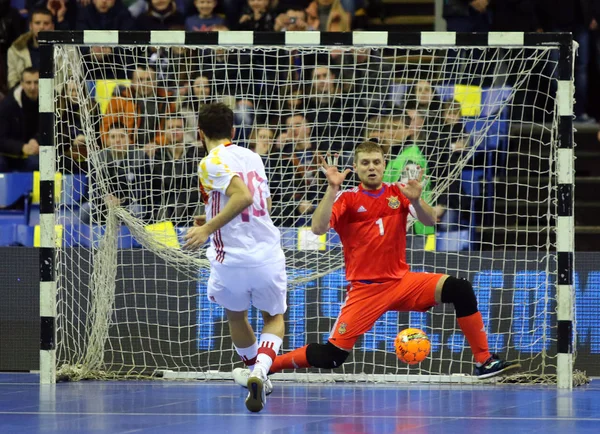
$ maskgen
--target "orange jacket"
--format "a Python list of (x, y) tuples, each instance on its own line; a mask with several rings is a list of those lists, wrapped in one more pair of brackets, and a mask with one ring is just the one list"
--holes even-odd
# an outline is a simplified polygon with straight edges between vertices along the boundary
[[(101, 132), (103, 137), (113, 125), (118, 123), (127, 128), (131, 135), (135, 136), (137, 128), (141, 125), (142, 117), (137, 105), (131, 88), (126, 88), (118, 94), (112, 97), (108, 105), (105, 113), (102, 119)], [(170, 93), (160, 88), (158, 90), (158, 96), (164, 98), (158, 113), (163, 113), (167, 114), (176, 112), (176, 105)], [(156, 131), (156, 139), (160, 141), (160, 132)]]

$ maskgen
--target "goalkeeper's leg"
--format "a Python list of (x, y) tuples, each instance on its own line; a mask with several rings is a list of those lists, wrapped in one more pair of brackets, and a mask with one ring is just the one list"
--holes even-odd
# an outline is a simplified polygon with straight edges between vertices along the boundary
[(324, 369), (333, 369), (342, 365), (346, 360), (350, 352), (337, 347), (330, 342), (325, 344), (312, 343), (277, 357), (271, 368), (270, 373), (276, 373), (286, 369), (296, 369), (314, 367)]
[(436, 285), (435, 297), (437, 302), (450, 303), (454, 305), (458, 324), (463, 332), (472, 350), (476, 364), (475, 375), (479, 378), (484, 379), (514, 371), (520, 369), (520, 364), (502, 360), (496, 355), (489, 352), (487, 336), (481, 313), (478, 311), (477, 300), (471, 284), (468, 280), (456, 278), (452, 276), (443, 276)]

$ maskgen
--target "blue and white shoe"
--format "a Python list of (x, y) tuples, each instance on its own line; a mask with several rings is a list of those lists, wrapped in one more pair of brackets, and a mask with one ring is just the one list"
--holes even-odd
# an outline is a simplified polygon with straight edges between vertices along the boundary
[[(248, 380), (252, 372), (247, 368), (235, 368), (232, 373), (234, 382), (243, 388), (247, 388)], [(270, 379), (268, 377), (265, 383), (264, 382), (265, 393), (268, 397), (273, 391), (273, 385)]]
[(249, 392), (245, 402), (247, 409), (252, 412), (260, 412), (264, 407), (266, 403), (266, 395), (265, 384), (268, 379), (261, 369), (255, 369), (250, 375), (248, 379), (247, 386)]
[(495, 354), (492, 355), (485, 363), (480, 366), (475, 366), (475, 376), (479, 379), (484, 379), (511, 374), (517, 371), (521, 368), (521, 364), (517, 362), (508, 362), (501, 359)]

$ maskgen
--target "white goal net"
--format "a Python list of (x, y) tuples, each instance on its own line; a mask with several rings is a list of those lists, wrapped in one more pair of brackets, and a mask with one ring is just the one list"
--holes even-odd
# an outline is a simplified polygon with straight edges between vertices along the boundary
[[(413, 270), (442, 272), (472, 280), (494, 353), (522, 363), (526, 382), (556, 375), (557, 355), (556, 281), (557, 151), (559, 144), (559, 98), (573, 98), (558, 88), (559, 46), (553, 44), (525, 46), (451, 46), (201, 45), (55, 44), (53, 54), (56, 170), (61, 192), (54, 209), (57, 228), (57, 370), (60, 378), (133, 378), (168, 374), (191, 378), (225, 377), (236, 366), (242, 366), (229, 339), (223, 310), (205, 297), (209, 266), (204, 253), (182, 250), (184, 232), (204, 210), (196, 170), (205, 150), (197, 135), (197, 110), (203, 104), (222, 100), (235, 111), (236, 144), (254, 149), (265, 161), (273, 202), (272, 220), (281, 230), (290, 280), (283, 353), (310, 342), (324, 342), (339, 312), (346, 288), (342, 248), (334, 231), (320, 238), (309, 232), (311, 215), (327, 185), (317, 166), (317, 155), (337, 155), (340, 167), (352, 166), (354, 146), (368, 139), (382, 144), (387, 156), (386, 182), (410, 180), (422, 167), (425, 172), (424, 198), (438, 210), (439, 221), (435, 228), (409, 223), (406, 257)], [(457, 325), (452, 305), (445, 305), (424, 313), (389, 312), (359, 341), (348, 362), (334, 372), (343, 380), (417, 378), (421, 381), (445, 377), (467, 381), (474, 368), (471, 351)], [(392, 348), (396, 333), (409, 326), (423, 329), (432, 340), (432, 354), (421, 364), (409, 367), (397, 359)], [(285, 378), (323, 380), (326, 372), (301, 371)], [(249, 322), (260, 332), (261, 317), (252, 309)], [(351, 176), (345, 187), (355, 186), (358, 180)]]

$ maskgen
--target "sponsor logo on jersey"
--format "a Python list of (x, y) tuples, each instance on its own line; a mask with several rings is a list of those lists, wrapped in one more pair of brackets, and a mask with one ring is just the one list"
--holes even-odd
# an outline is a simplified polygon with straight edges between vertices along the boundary
[(399, 197), (393, 196), (387, 198), (388, 200), (388, 206), (393, 209), (398, 209), (400, 206), (400, 202), (398, 198)]
[(360, 213), (367, 212), (367, 209), (363, 206), (362, 205), (358, 208), (357, 212)]
[(347, 324), (345, 323), (341, 323), (338, 328), (338, 333), (341, 335), (345, 334), (347, 330), (346, 331)]

